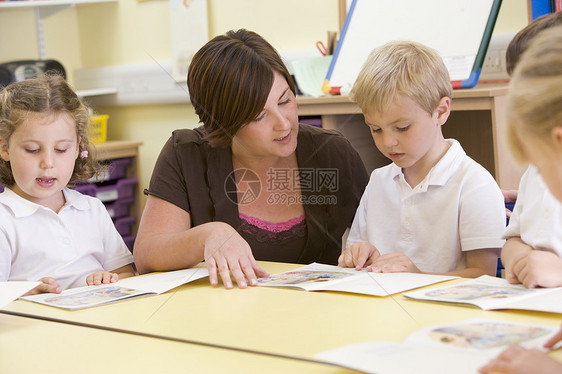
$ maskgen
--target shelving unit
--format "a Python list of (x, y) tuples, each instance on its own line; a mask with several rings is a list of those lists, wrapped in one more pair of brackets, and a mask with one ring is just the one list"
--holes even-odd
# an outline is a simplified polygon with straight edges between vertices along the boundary
[[(119, 0), (23, 0), (21, 1), (8, 1), (0, 2), (0, 11), (21, 8), (33, 8), (35, 13), (35, 18), (37, 37), (37, 42), (39, 54), (38, 58), (42, 60), (46, 60), (46, 51), (43, 24), (43, 20), (48, 17), (57, 13), (75, 6), (100, 3), (115, 3)], [(78, 96), (83, 97), (117, 94), (117, 88), (102, 88), (100, 89), (77, 91)]]
[(76, 5), (86, 4), (101, 3), (112, 2), (116, 2), (119, 0), (23, 0), (19, 1), (8, 1), (0, 2), (0, 8), (21, 8), (28, 7), (47, 8), (51, 8), (64, 7), (60, 10)]
[[(109, 141), (95, 146), (97, 153), (98, 159), (104, 161), (109, 161), (123, 159), (129, 159), (130, 161), (126, 169), (126, 173), (121, 180), (125, 182), (132, 178), (136, 178), (137, 182), (133, 192), (132, 201), (128, 212), (123, 215), (120, 220), (115, 220), (116, 226), (119, 231), (119, 222), (127, 221), (130, 217), (132, 222), (130, 234), (124, 235), (124, 238), (132, 251), (132, 243), (127, 242), (130, 240), (134, 241), (138, 225), (142, 211), (140, 200), (142, 192), (142, 187), (140, 183), (139, 148), (143, 142), (131, 141)], [(120, 203), (125, 201), (119, 197), (115, 202)]]
[(43, 26), (43, 19), (44, 19), (63, 10), (67, 9), (76, 5), (98, 3), (116, 2), (119, 0), (27, 0), (23, 1), (16, 1), (0, 2), (0, 9), (7, 8), (34, 8), (35, 12), (35, 18), (37, 33), (37, 39), (39, 55), (39, 59), (44, 60), (46, 56), (44, 35)]

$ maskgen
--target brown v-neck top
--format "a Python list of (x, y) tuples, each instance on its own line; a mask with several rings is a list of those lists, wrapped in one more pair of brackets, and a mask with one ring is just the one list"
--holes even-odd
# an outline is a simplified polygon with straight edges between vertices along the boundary
[(249, 221), (239, 217), (238, 204), (258, 193), (264, 186), (260, 186), (252, 180), (250, 171), (246, 181), (247, 191), (238, 191), (233, 174), (231, 147), (213, 147), (204, 139), (205, 133), (203, 128), (175, 130), (164, 146), (159, 156), (152, 175), (149, 188), (146, 193), (165, 200), (190, 213), (193, 226), (214, 221), (226, 222), (235, 228), (251, 247), (254, 256), (257, 260), (300, 263), (320, 262), (335, 265), (341, 252), (341, 242), (343, 233), (351, 224), (368, 180), (368, 175), (360, 158), (347, 139), (337, 131), (320, 129), (312, 126), (300, 124), (296, 150), (301, 184), (302, 204), (306, 215), (300, 225), (285, 235), (274, 235), (269, 238), (264, 233), (247, 226)]

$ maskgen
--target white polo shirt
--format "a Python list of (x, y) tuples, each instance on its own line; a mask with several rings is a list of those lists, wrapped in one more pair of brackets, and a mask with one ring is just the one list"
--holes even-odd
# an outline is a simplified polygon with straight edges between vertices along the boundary
[(117, 231), (104, 205), (97, 199), (70, 189), (63, 189), (67, 204), (57, 213), (48, 208), (28, 201), (7, 188), (0, 195), (0, 281), (15, 280), (24, 280), (35, 281), (47, 276), (54, 277), (63, 289), (86, 285), (86, 278), (89, 274), (102, 270), (111, 271), (133, 262), (132, 255)]
[(501, 191), (490, 173), (479, 164), (466, 155), (459, 142), (448, 138), (450, 148), (438, 163), (434, 166), (420, 183), (412, 189), (405, 180), (401, 168), (393, 164), (373, 170), (369, 183), (362, 198), (351, 228), (346, 247), (359, 242), (368, 242), (375, 246), (381, 253), (401, 252), (407, 255), (421, 271), (442, 273), (466, 268), (466, 258), (465, 251), (487, 248), (502, 248), (504, 241), (502, 237), (505, 230), (505, 207)]
[(560, 226), (562, 223), (562, 204), (552, 195), (537, 168), (531, 165), (526, 170), (520, 181), (518, 196), (507, 228), (504, 235), (505, 238), (517, 236), (521, 237), (522, 241), (535, 249), (552, 251), (562, 257), (562, 230)]

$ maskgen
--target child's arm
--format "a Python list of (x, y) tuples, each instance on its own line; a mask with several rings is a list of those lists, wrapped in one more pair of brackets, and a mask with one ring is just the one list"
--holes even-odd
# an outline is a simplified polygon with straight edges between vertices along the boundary
[(484, 275), (488, 275), (495, 276), (497, 271), (497, 261), (500, 249), (498, 248), (487, 248), (483, 249), (479, 249), (466, 251), (466, 268), (461, 270), (453, 271), (445, 274), (459, 276), (467, 278), (475, 278)]
[(38, 280), (43, 283), (24, 294), (24, 296), (28, 296), (43, 293), (56, 293), (58, 294), (62, 292), (62, 288), (54, 278), (50, 277), (45, 277)]
[(514, 345), (503, 351), (498, 357), (492, 360), (486, 365), (479, 369), (479, 373), (483, 374), (487, 373), (498, 372), (509, 374), (519, 374), (534, 373), (539, 374), (554, 373), (558, 373), (562, 372), (562, 364), (550, 357), (544, 352), (537, 349), (527, 349), (518, 345)]
[(520, 237), (509, 237), (501, 250), (501, 260), (503, 265), (505, 269), (506, 279), (511, 283), (521, 283), (517, 275), (514, 271), (513, 267), (515, 263), (528, 255), (533, 249), (532, 247), (523, 242)]
[[(466, 251), (466, 264), (468, 266), (464, 269), (445, 273), (431, 273), (435, 274), (454, 275), (469, 278), (474, 278), (486, 274), (491, 275), (495, 275), (497, 267), (498, 249), (493, 248), (489, 249), (482, 249)], [(409, 257), (402, 253), (397, 252), (381, 255), (376, 258), (367, 269), (368, 271), (388, 273), (389, 272), (401, 272), (422, 273), (422, 271), (413, 263)]]
[(100, 271), (90, 274), (86, 279), (87, 285), (96, 285), (112, 283), (116, 282), (120, 279), (122, 279), (133, 276), (135, 275), (134, 270), (131, 264), (129, 264), (114, 270), (110, 272), (106, 271)]
[(562, 286), (562, 260), (558, 255), (548, 251), (538, 250), (532, 250), (525, 256), (520, 258), (513, 263), (512, 271), (523, 285), (528, 288), (541, 287), (557, 287)]
[(359, 270), (372, 264), (375, 259), (380, 256), (380, 254), (376, 247), (367, 242), (362, 242), (360, 243), (356, 243), (350, 246), (343, 251), (338, 260), (338, 265), (342, 267), (354, 267)]

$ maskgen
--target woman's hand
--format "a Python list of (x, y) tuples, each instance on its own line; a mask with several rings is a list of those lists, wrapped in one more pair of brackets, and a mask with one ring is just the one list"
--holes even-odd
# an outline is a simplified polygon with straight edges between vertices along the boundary
[(213, 228), (205, 241), (204, 248), (204, 258), (206, 262), (209, 274), (210, 283), (214, 286), (218, 284), (217, 270), (226, 289), (234, 288), (229, 274), (232, 274), (239, 288), (246, 288), (248, 284), (253, 286), (257, 285), (257, 277), (266, 277), (270, 274), (261, 269), (254, 258), (250, 247), (246, 241), (242, 238), (236, 230), (226, 223), (218, 222), (205, 225), (213, 225)]
[(62, 288), (54, 278), (50, 277), (45, 277), (38, 280), (43, 283), (24, 294), (24, 296), (28, 296), (33, 295), (44, 293), (56, 293), (58, 294), (62, 292)]
[(354, 267), (358, 270), (360, 270), (364, 267), (371, 265), (376, 258), (380, 256), (380, 254), (376, 247), (367, 242), (360, 242), (352, 245), (344, 250), (340, 256), (338, 260), (338, 265), (342, 267)]

